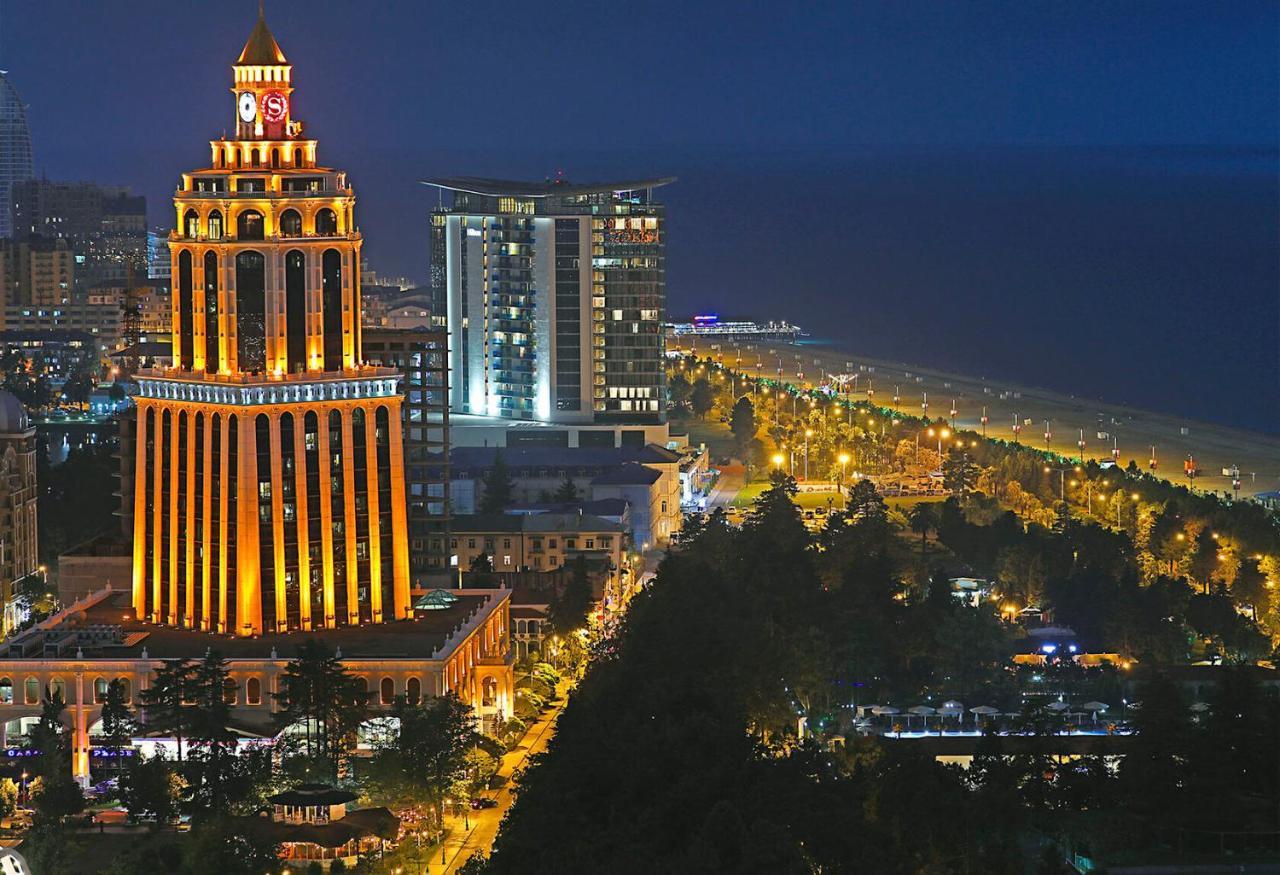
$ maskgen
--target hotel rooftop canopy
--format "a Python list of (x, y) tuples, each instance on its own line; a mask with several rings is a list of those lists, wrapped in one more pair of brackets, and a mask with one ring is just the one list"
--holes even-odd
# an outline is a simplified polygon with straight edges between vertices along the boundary
[(502, 196), (535, 198), (572, 196), (653, 189), (676, 182), (676, 177), (659, 177), (647, 179), (576, 184), (560, 180), (553, 180), (535, 183), (474, 177), (439, 177), (421, 181), (424, 185), (450, 191), (497, 197)]

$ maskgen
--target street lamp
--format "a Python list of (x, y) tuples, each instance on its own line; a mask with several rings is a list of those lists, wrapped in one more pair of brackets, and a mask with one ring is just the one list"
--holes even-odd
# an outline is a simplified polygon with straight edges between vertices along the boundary
[(805, 439), (804, 444), (804, 480), (808, 480), (809, 446), (809, 439), (813, 434), (812, 429), (806, 428), (804, 434)]
[(938, 434), (938, 453), (939, 459), (941, 462), (942, 454), (942, 442), (951, 436), (951, 431), (947, 428), (943, 427)]
[(840, 465), (840, 479), (838, 483), (838, 491), (842, 496), (842, 486), (845, 473), (845, 469), (850, 460), (850, 455), (846, 452), (841, 452), (838, 456), (838, 461)]

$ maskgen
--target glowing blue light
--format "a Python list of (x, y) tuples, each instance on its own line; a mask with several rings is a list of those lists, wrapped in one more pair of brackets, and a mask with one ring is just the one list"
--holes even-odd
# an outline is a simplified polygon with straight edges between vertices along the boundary
[(1052, 654), (1056, 652), (1057, 648), (1056, 644), (1047, 643), (1041, 646), (1042, 652), (1046, 654)]

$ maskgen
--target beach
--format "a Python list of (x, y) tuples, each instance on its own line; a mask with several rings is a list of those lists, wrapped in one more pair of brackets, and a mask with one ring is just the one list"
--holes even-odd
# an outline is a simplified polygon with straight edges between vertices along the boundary
[[(1236, 466), (1240, 473), (1240, 497), (1280, 489), (1280, 438), (1157, 412), (1070, 396), (1050, 390), (954, 374), (923, 366), (866, 357), (818, 344), (695, 339), (684, 337), (669, 342), (671, 349), (695, 350), (699, 356), (722, 354), (725, 365), (737, 365), (745, 375), (776, 379), (781, 368), (783, 381), (814, 387), (830, 380), (832, 375), (856, 375), (856, 392), (850, 379), (850, 398), (871, 400), (880, 406), (918, 416), (927, 397), (929, 417), (950, 420), (954, 402), (954, 427), (983, 433), (982, 417), (985, 407), (987, 437), (1013, 440), (1015, 420), (1023, 425), (1017, 439), (1025, 444), (1075, 458), (1081, 454), (1077, 443), (1083, 438), (1085, 459), (1110, 459), (1116, 447), (1122, 467), (1132, 460), (1146, 471), (1154, 449), (1156, 473), (1176, 483), (1187, 485), (1183, 461), (1192, 456), (1199, 471), (1192, 484), (1195, 490), (1233, 495), (1232, 478), (1222, 471)], [(1046, 420), (1052, 437), (1045, 443)]]

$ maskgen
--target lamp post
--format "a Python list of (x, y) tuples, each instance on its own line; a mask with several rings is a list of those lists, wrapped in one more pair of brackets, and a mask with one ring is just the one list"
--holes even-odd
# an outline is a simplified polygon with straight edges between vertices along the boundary
[(838, 457), (838, 461), (840, 465), (840, 472), (838, 484), (838, 492), (843, 500), (843, 493), (842, 489), (846, 466), (850, 460), (850, 455), (846, 452), (841, 452)]
[(804, 434), (804, 478), (806, 482), (808, 480), (809, 448), (809, 439), (813, 434), (812, 429), (806, 428)]
[(937, 450), (940, 463), (942, 458), (942, 442), (951, 437), (951, 431), (947, 428), (941, 428), (938, 433), (938, 439)]

